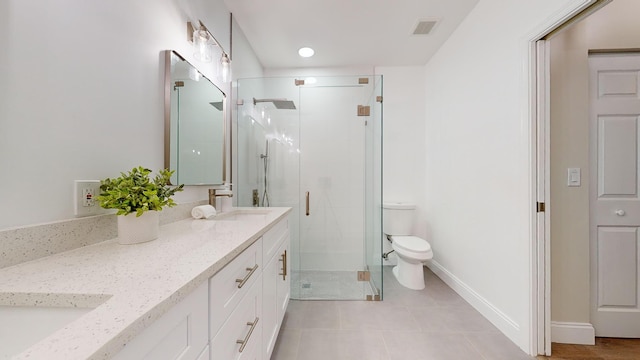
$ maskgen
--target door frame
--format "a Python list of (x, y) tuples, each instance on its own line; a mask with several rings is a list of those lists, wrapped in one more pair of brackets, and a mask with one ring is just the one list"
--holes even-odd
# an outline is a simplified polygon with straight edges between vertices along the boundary
[[(575, 0), (552, 16), (551, 20), (541, 26), (532, 33), (528, 40), (528, 110), (530, 129), (530, 198), (531, 202), (530, 213), (531, 224), (530, 229), (530, 269), (531, 273), (530, 286), (530, 316), (529, 347), (531, 355), (551, 355), (551, 318), (550, 219), (551, 210), (550, 177), (550, 96), (550, 75), (549, 38), (590, 15), (613, 0)], [(538, 203), (544, 203), (544, 209), (539, 211)]]

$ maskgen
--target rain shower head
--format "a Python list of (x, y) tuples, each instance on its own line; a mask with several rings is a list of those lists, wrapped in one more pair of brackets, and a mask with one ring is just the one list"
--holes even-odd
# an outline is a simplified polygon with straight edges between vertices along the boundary
[(284, 99), (259, 99), (253, 98), (253, 104), (255, 105), (258, 103), (266, 102), (270, 102), (273, 103), (277, 110), (278, 109), (282, 109), (295, 110), (296, 108), (294, 102), (290, 100)]
[(217, 110), (222, 111), (223, 109), (223, 102), (221, 101), (217, 102), (211, 102), (209, 103), (217, 109)]

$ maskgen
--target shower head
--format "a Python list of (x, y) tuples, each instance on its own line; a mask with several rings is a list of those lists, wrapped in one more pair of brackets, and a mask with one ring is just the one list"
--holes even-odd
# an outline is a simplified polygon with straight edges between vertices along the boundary
[(217, 110), (222, 111), (223, 109), (223, 102), (221, 101), (217, 102), (211, 102), (209, 103), (217, 109)]
[(284, 99), (259, 99), (253, 98), (253, 104), (255, 105), (258, 103), (266, 102), (270, 102), (273, 103), (277, 110), (278, 109), (282, 109), (295, 110), (296, 108), (294, 102), (290, 100)]

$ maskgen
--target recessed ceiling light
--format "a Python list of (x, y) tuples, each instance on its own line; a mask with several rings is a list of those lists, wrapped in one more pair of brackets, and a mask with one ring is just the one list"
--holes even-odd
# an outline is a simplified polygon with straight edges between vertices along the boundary
[(311, 48), (307, 47), (303, 47), (298, 50), (299, 55), (302, 57), (310, 57), (314, 55), (315, 51)]

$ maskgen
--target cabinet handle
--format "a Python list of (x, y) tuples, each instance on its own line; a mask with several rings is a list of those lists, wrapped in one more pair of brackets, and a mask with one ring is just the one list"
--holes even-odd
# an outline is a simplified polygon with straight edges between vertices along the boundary
[(283, 267), (282, 268), (283, 272), (278, 275), (283, 275), (283, 280), (286, 280), (287, 272), (287, 251), (285, 250), (281, 257), (280, 261), (284, 262), (283, 263)]
[(308, 190), (305, 194), (306, 204), (306, 216), (309, 216), (310, 214), (310, 194)]
[(258, 264), (257, 264), (252, 268), (247, 267), (246, 270), (249, 271), (246, 276), (242, 279), (236, 279), (236, 282), (239, 283), (237, 287), (240, 288), (242, 288), (253, 273), (257, 270), (258, 266)]
[(252, 334), (260, 318), (256, 317), (254, 321), (255, 322), (247, 322), (247, 325), (252, 327), (249, 330), (249, 331), (243, 340), (237, 340), (236, 343), (241, 345), (240, 349), (239, 347), (239, 352), (242, 353)]

